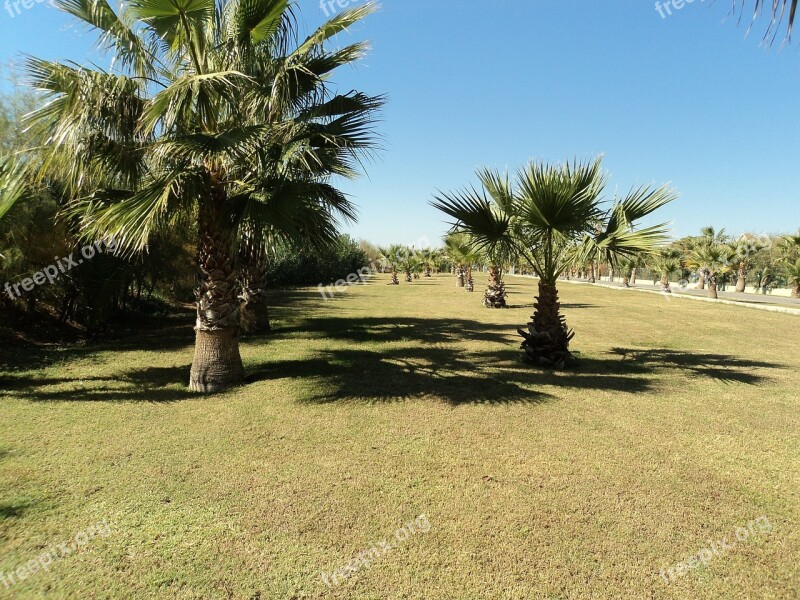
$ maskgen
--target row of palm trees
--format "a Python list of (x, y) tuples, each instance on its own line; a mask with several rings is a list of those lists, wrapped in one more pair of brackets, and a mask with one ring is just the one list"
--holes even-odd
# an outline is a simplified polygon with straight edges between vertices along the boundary
[(776, 276), (782, 277), (791, 288), (793, 297), (800, 298), (800, 234), (768, 237), (746, 234), (732, 238), (723, 230), (718, 231), (711, 227), (702, 228), (701, 235), (680, 240), (663, 249), (649, 260), (641, 261), (662, 279), (662, 284), (667, 288), (671, 277), (683, 277), (686, 272), (697, 274), (696, 289), (707, 289), (707, 297), (718, 299), (718, 288), (732, 278), (735, 282), (735, 292), (744, 293), (753, 269), (760, 268), (758, 287), (765, 289)]

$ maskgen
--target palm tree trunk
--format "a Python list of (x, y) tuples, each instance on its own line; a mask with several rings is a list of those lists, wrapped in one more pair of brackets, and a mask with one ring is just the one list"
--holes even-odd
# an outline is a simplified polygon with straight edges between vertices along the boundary
[(468, 264), (467, 268), (466, 279), (466, 291), (470, 292), (474, 292), (474, 281), (472, 275), (472, 266)]
[(637, 269), (635, 266), (631, 271), (630, 280), (630, 284), (634, 284), (636, 283)]
[(488, 308), (507, 308), (506, 298), (506, 294), (502, 277), (501, 267), (497, 265), (490, 265), (488, 271), (488, 283), (483, 302), (483, 305)]
[(239, 304), (237, 298), (237, 280), (232, 249), (232, 233), (226, 223), (221, 209), (226, 196), (224, 190), (212, 175), (212, 189), (211, 198), (200, 201), (199, 216), (198, 283), (196, 290), (197, 309), (195, 353), (190, 376), (190, 389), (195, 392), (214, 393), (242, 383), (244, 379), (244, 371), (239, 349)]
[(405, 281), (409, 283), (413, 281), (412, 275), (410, 270), (407, 267), (405, 270)]
[(791, 295), (793, 298), (800, 298), (800, 283), (794, 287), (794, 288)]
[(399, 285), (399, 281), (396, 268), (392, 267), (392, 275), (390, 283), (390, 285)]
[(705, 289), (706, 280), (705, 275), (701, 273), (698, 280), (697, 284), (696, 289), (701, 290)]
[(560, 313), (560, 306), (556, 284), (546, 283), (540, 280), (539, 285), (539, 294), (536, 299), (535, 310), (532, 320), (528, 325), (528, 330), (517, 329), (524, 339), (522, 347), (526, 354), (526, 358), (534, 363), (550, 367), (563, 368), (572, 357), (569, 348), (569, 343), (575, 334), (567, 328), (565, 319)]
[(709, 298), (718, 299), (717, 284), (717, 275), (712, 274), (707, 277), (706, 281), (708, 289), (707, 290), (707, 295)]
[(740, 266), (738, 273), (738, 278), (735, 292), (744, 293), (746, 289), (747, 270), (745, 266)]
[(241, 328), (244, 333), (251, 334), (265, 334), (271, 332), (271, 328), (266, 290), (267, 283), (262, 260), (255, 258), (246, 261), (242, 268), (242, 289), (239, 297), (242, 302), (241, 307)]
[(465, 287), (465, 269), (459, 265), (456, 269), (456, 273), (457, 277), (456, 282), (457, 287), (461, 288)]

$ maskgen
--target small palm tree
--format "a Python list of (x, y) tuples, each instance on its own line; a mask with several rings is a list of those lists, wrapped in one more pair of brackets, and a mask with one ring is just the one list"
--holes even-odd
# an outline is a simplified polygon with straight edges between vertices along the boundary
[(674, 248), (668, 248), (661, 250), (649, 258), (648, 265), (655, 275), (660, 277), (663, 291), (671, 291), (670, 286), (670, 280), (673, 275), (680, 275), (682, 271), (681, 256), (681, 251)]
[(457, 287), (466, 287), (467, 281), (467, 273), (477, 258), (477, 254), (472, 246), (468, 235), (462, 232), (453, 232), (444, 237), (444, 252), (453, 263), (455, 270)]
[(402, 264), (405, 251), (404, 247), (399, 245), (392, 245), (389, 247), (380, 249), (382, 259), (391, 270), (391, 276), (390, 285), (399, 285), (398, 269)]
[[(475, 248), (518, 255), (526, 260), (539, 278), (539, 292), (533, 317), (526, 330), (519, 329), (526, 357), (537, 364), (562, 367), (571, 359), (569, 344), (573, 336), (560, 312), (557, 285), (558, 277), (574, 264), (576, 243), (585, 242), (584, 255), (598, 252), (613, 264), (619, 259), (641, 252), (650, 252), (666, 240), (666, 225), (657, 225), (639, 230), (633, 229), (636, 222), (674, 199), (675, 194), (667, 188), (633, 190), (627, 197), (604, 206), (603, 194), (606, 180), (601, 168), (601, 157), (593, 161), (554, 165), (531, 162), (517, 174), (516, 186), (506, 207), (498, 206), (495, 200), (473, 190), (437, 197), (432, 204), (455, 220), (454, 227), (469, 234)], [(598, 228), (604, 234), (597, 237)]]
[(792, 289), (792, 297), (796, 298), (800, 298), (800, 231), (798, 234), (785, 236), (780, 247), (783, 254), (782, 262), (788, 282)]
[(287, 0), (199, 0), (189, 3), (155, 0), (122, 3), (118, 14), (106, 0), (58, 0), (59, 7), (98, 30), (101, 47), (112, 55), (116, 71), (110, 72), (33, 59), (28, 64), (34, 85), (48, 96), (48, 103), (31, 118), (44, 140), (41, 150), (42, 174), (65, 182), (77, 201), (70, 215), (80, 218), (85, 238), (113, 237), (131, 253), (145, 249), (151, 233), (161, 226), (185, 227), (196, 219), (198, 233), (196, 347), (190, 377), (191, 390), (210, 393), (243, 382), (244, 374), (239, 349), (239, 250), (243, 237), (258, 246), (288, 223), (323, 240), (336, 236), (327, 226), (333, 213), (348, 215), (348, 200), (327, 181), (331, 175), (354, 176), (360, 160), (373, 146), (372, 121), (383, 100), (358, 93), (335, 95), (329, 84), (331, 72), (360, 58), (367, 47), (361, 42), (330, 51), (327, 41), (374, 11), (372, 4), (341, 12), (304, 40), (298, 37), (293, 5)]
[(766, 247), (754, 236), (745, 234), (729, 244), (731, 257), (731, 266), (737, 277), (737, 282), (735, 290), (738, 293), (744, 293), (746, 289), (748, 273), (751, 267), (756, 254)]
[(686, 260), (686, 266), (698, 272), (706, 283), (708, 298), (718, 299), (718, 286), (720, 277), (732, 271), (731, 262), (734, 252), (727, 244), (712, 242), (710, 243), (702, 243), (694, 247), (690, 252)]

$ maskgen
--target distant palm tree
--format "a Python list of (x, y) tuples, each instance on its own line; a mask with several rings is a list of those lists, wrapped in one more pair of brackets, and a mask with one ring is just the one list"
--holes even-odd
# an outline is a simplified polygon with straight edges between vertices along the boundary
[(690, 252), (685, 261), (687, 267), (698, 272), (703, 278), (707, 287), (707, 296), (714, 299), (718, 299), (718, 285), (720, 277), (725, 274), (731, 272), (731, 262), (734, 252), (728, 244), (714, 243), (702, 243), (695, 246)]
[(453, 263), (455, 270), (457, 287), (465, 287), (467, 283), (467, 273), (477, 258), (478, 254), (473, 248), (470, 241), (469, 236), (461, 232), (455, 232), (447, 235), (444, 239), (444, 252)]
[[(239, 243), (244, 236), (258, 244), (285, 227), (301, 229), (322, 240), (332, 240), (337, 232), (329, 227), (332, 213), (349, 214), (350, 206), (345, 196), (326, 181), (332, 175), (353, 176), (362, 156), (375, 146), (372, 131), (373, 115), (383, 100), (358, 93), (335, 95), (328, 82), (333, 71), (362, 57), (367, 46), (361, 42), (329, 51), (326, 42), (375, 10), (372, 4), (341, 12), (303, 41), (298, 37), (293, 5), (287, 0), (198, 0), (187, 3), (159, 0), (121, 4), (117, 14), (106, 0), (57, 0), (60, 7), (99, 31), (101, 47), (113, 56), (116, 73), (31, 58), (28, 69), (35, 86), (48, 95), (48, 102), (31, 120), (44, 134), (42, 174), (60, 179), (83, 196), (70, 215), (80, 217), (86, 238), (113, 237), (131, 253), (145, 249), (152, 231), (166, 224), (183, 227), (196, 218), (198, 229), (196, 347), (189, 383), (192, 391), (213, 392), (244, 381), (239, 347)], [(87, 195), (80, 187), (87, 180), (99, 182)]]
[(391, 274), (390, 285), (399, 285), (400, 283), (398, 277), (398, 269), (402, 264), (405, 251), (405, 247), (398, 245), (391, 245), (389, 248), (380, 248), (381, 257), (385, 264), (388, 265), (391, 270)]
[[(560, 312), (557, 285), (558, 277), (576, 262), (575, 244), (585, 242), (584, 254), (600, 253), (613, 265), (620, 259), (641, 252), (649, 252), (666, 241), (666, 225), (657, 225), (639, 230), (633, 229), (636, 222), (674, 199), (675, 194), (665, 187), (652, 190), (645, 188), (634, 190), (624, 199), (604, 206), (603, 193), (606, 181), (599, 158), (588, 163), (578, 162), (555, 165), (532, 162), (518, 173), (515, 189), (506, 208), (498, 207), (494, 200), (472, 190), (437, 197), (432, 204), (454, 219), (454, 228), (468, 233), (475, 248), (518, 255), (526, 260), (539, 278), (539, 292), (533, 317), (526, 330), (519, 329), (527, 358), (541, 365), (563, 367), (570, 358), (569, 344), (573, 336)], [(596, 235), (598, 229), (605, 233)]]
[(792, 289), (792, 297), (796, 298), (800, 298), (800, 231), (798, 234), (785, 236), (782, 242), (781, 249), (783, 253), (782, 262), (788, 282)]
[(737, 282), (735, 290), (738, 293), (744, 293), (746, 289), (748, 273), (758, 252), (766, 247), (754, 236), (750, 235), (744, 235), (729, 244), (731, 251), (731, 266), (737, 277)]
[(674, 275), (680, 275), (682, 271), (681, 257), (682, 255), (680, 250), (672, 248), (663, 249), (650, 257), (647, 263), (652, 272), (660, 277), (662, 288), (665, 291), (671, 291), (670, 286), (670, 278)]

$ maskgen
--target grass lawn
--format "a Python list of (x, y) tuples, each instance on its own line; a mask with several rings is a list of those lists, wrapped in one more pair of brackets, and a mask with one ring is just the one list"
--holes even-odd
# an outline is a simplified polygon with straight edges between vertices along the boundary
[[(562, 302), (582, 360), (571, 370), (554, 374), (521, 364), (515, 329), (531, 316), (535, 282), (510, 277), (510, 310), (490, 311), (480, 306), (482, 279), (473, 295), (457, 289), (450, 275), (393, 287), (384, 279), (348, 290), (326, 303), (314, 289), (276, 294), (275, 335), (242, 344), (250, 381), (247, 387), (207, 399), (185, 392), (192, 345), (191, 316), (172, 320), (163, 330), (94, 347), (20, 352), (4, 349), (0, 370), (0, 572), (8, 574), (60, 542), (73, 542), (103, 519), (111, 530), (82, 539), (76, 550), (7, 589), (0, 583), (0, 597), (457, 599), (613, 598), (799, 598), (800, 592), (800, 317), (585, 286), (562, 285)], [(385, 539), (394, 546), (330, 589), (322, 579)], [(717, 554), (668, 585), (658, 573), (713, 545)], [(396, 536), (397, 530), (422, 514), (430, 525)], [(772, 532), (747, 525), (763, 515)], [(742, 526), (748, 539), (734, 541)]]

